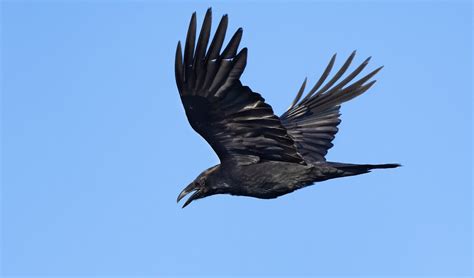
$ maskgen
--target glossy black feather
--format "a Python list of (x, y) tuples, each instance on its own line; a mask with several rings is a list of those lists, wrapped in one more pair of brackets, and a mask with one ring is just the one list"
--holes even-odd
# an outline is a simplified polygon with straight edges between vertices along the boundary
[(372, 77), (382, 68), (379, 68), (351, 84), (358, 75), (367, 65), (370, 59), (368, 58), (353, 71), (347, 75), (344, 79), (340, 80), (349, 67), (353, 60), (356, 52), (354, 51), (337, 72), (325, 85), (324, 82), (329, 75), (335, 61), (335, 55), (333, 56), (328, 65), (316, 84), (300, 102), (302, 92), (298, 91), (297, 95), (291, 106), (280, 118), (283, 125), (287, 130), (288, 134), (293, 138), (297, 146), (298, 151), (308, 163), (314, 163), (325, 161), (325, 156), (330, 148), (333, 146), (332, 142), (338, 130), (337, 127), (340, 122), (340, 105), (344, 102), (349, 100), (361, 94), (366, 91), (373, 85), (375, 81), (365, 83)]
[[(211, 146), (217, 154), (221, 161), (236, 161), (241, 164), (255, 163), (257, 161), (283, 161), (304, 164), (302, 157), (297, 153), (295, 144), (282, 125), (279, 118), (275, 116), (272, 109), (259, 94), (255, 93), (248, 87), (242, 85), (239, 79), (245, 69), (247, 57), (247, 49), (238, 50), (242, 35), (242, 28), (237, 30), (221, 54), (218, 53), (222, 46), (227, 26), (227, 16), (223, 17), (209, 48), (206, 53), (206, 48), (209, 37), (212, 12), (208, 9), (195, 50), (196, 17), (193, 13), (188, 30), (184, 54), (184, 72), (181, 63), (180, 44), (178, 46), (175, 64), (175, 74), (182, 102), (191, 125)], [(198, 80), (195, 84), (196, 76)]]

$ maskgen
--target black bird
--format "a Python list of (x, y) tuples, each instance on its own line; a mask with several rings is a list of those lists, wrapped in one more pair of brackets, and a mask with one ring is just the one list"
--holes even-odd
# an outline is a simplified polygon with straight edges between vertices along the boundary
[(192, 15), (187, 34), (183, 59), (180, 41), (178, 42), (175, 61), (175, 78), (182, 102), (189, 122), (195, 131), (206, 140), (217, 154), (221, 163), (204, 171), (178, 195), (178, 202), (186, 195), (195, 191), (184, 204), (183, 208), (194, 200), (216, 194), (226, 194), (246, 196), (266, 199), (275, 198), (320, 181), (336, 178), (368, 173), (371, 169), (399, 167), (399, 164), (353, 164), (330, 162), (326, 161), (325, 156), (330, 148), (338, 128), (341, 104), (360, 95), (369, 89), (376, 81), (369, 81), (382, 67), (353, 82), (354, 78), (365, 68), (369, 61), (370, 57), (343, 79), (341, 77), (349, 67), (355, 55), (355, 50), (331, 79), (325, 83), (335, 62), (336, 54), (332, 57), (324, 72), (312, 89), (302, 98), (306, 83), (306, 78), (288, 110), (279, 117), (275, 115), (272, 109), (260, 95), (241, 83), (239, 79), (245, 68), (247, 57), (247, 47), (237, 51), (242, 35), (242, 28), (237, 30), (225, 48), (221, 51), (228, 23), (227, 14), (222, 17), (209, 48), (212, 12), (208, 9), (196, 44), (196, 12)]

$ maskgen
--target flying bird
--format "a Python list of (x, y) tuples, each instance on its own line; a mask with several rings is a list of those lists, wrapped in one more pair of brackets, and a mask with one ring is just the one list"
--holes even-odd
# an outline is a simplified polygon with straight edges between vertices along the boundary
[(204, 171), (181, 192), (177, 198), (178, 202), (185, 196), (193, 192), (183, 205), (183, 209), (194, 200), (216, 194), (227, 194), (268, 199), (275, 198), (320, 181), (368, 173), (371, 169), (394, 168), (400, 164), (352, 164), (326, 161), (325, 156), (331, 147), (340, 122), (340, 105), (366, 92), (375, 82), (372, 78), (382, 67), (376, 69), (358, 80), (354, 80), (368, 64), (370, 57), (343, 78), (355, 55), (355, 50), (331, 79), (327, 80), (335, 63), (336, 55), (332, 57), (322, 75), (313, 87), (305, 95), (306, 78), (288, 110), (280, 116), (276, 116), (271, 106), (267, 104), (262, 96), (241, 83), (240, 78), (245, 69), (247, 57), (247, 47), (238, 51), (243, 31), (240, 27), (233, 35), (225, 48), (221, 52), (228, 24), (228, 15), (223, 16), (208, 48), (211, 32), (212, 10), (208, 8), (196, 44), (196, 12), (192, 15), (187, 33), (183, 56), (181, 43), (178, 42), (175, 60), (175, 77), (181, 100), (189, 122), (193, 129), (207, 141), (218, 156), (220, 163)]

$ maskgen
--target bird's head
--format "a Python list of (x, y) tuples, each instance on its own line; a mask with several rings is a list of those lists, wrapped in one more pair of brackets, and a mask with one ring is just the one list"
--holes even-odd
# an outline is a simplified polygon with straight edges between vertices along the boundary
[(217, 191), (215, 190), (212, 176), (217, 168), (217, 165), (208, 169), (203, 172), (192, 182), (182, 190), (177, 199), (177, 203), (178, 202), (187, 195), (193, 192), (193, 193), (186, 201), (182, 207), (183, 208), (190, 204), (194, 200), (206, 197), (217, 193)]

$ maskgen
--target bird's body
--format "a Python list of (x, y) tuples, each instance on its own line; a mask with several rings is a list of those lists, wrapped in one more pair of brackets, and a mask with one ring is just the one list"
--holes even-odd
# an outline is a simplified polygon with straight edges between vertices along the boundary
[(210, 168), (205, 171), (209, 184), (215, 184), (214, 194), (229, 194), (233, 195), (254, 197), (264, 199), (269, 199), (276, 198), (317, 182), (335, 178), (356, 175), (366, 173), (371, 169), (378, 168), (389, 168), (396, 167), (396, 164), (369, 165), (361, 165), (343, 164), (327, 162), (321, 162), (314, 165), (303, 165), (296, 163), (273, 161), (267, 161), (246, 165), (242, 165), (231, 163), (220, 164)]
[(349, 67), (355, 55), (354, 51), (332, 78), (326, 81), (335, 62), (335, 54), (322, 75), (311, 90), (303, 97), (306, 79), (289, 109), (279, 117), (274, 114), (273, 110), (260, 95), (241, 83), (240, 77), (246, 67), (247, 51), (246, 47), (237, 53), (242, 34), (242, 28), (238, 29), (222, 52), (221, 51), (227, 27), (227, 16), (223, 17), (208, 49), (211, 27), (211, 9), (206, 14), (202, 28), (196, 43), (196, 17), (194, 13), (189, 26), (183, 57), (180, 42), (177, 47), (175, 65), (176, 82), (187, 117), (192, 128), (208, 142), (217, 154), (221, 163), (204, 171), (178, 195), (178, 201), (186, 195), (194, 191), (193, 195), (185, 202), (184, 207), (194, 200), (216, 194), (228, 194), (268, 199), (275, 198), (320, 181), (366, 173), (373, 169), (398, 167), (398, 164), (354, 164), (327, 162), (325, 156), (331, 147), (340, 122), (340, 104), (360, 95), (369, 89), (376, 81), (369, 81), (382, 67), (375, 70), (355, 82), (353, 80), (368, 64), (369, 58), (344, 78), (340, 80)]
[[(242, 165), (231, 163), (224, 163), (216, 166), (208, 177), (212, 184), (217, 184), (216, 188), (217, 194), (221, 193), (242, 196), (247, 196), (265, 199), (269, 199), (278, 197), (310, 184), (314, 182), (318, 175), (318, 167), (293, 163), (274, 161), (269, 161), (265, 162), (257, 163), (246, 165)], [(221, 188), (225, 190), (218, 190)]]

